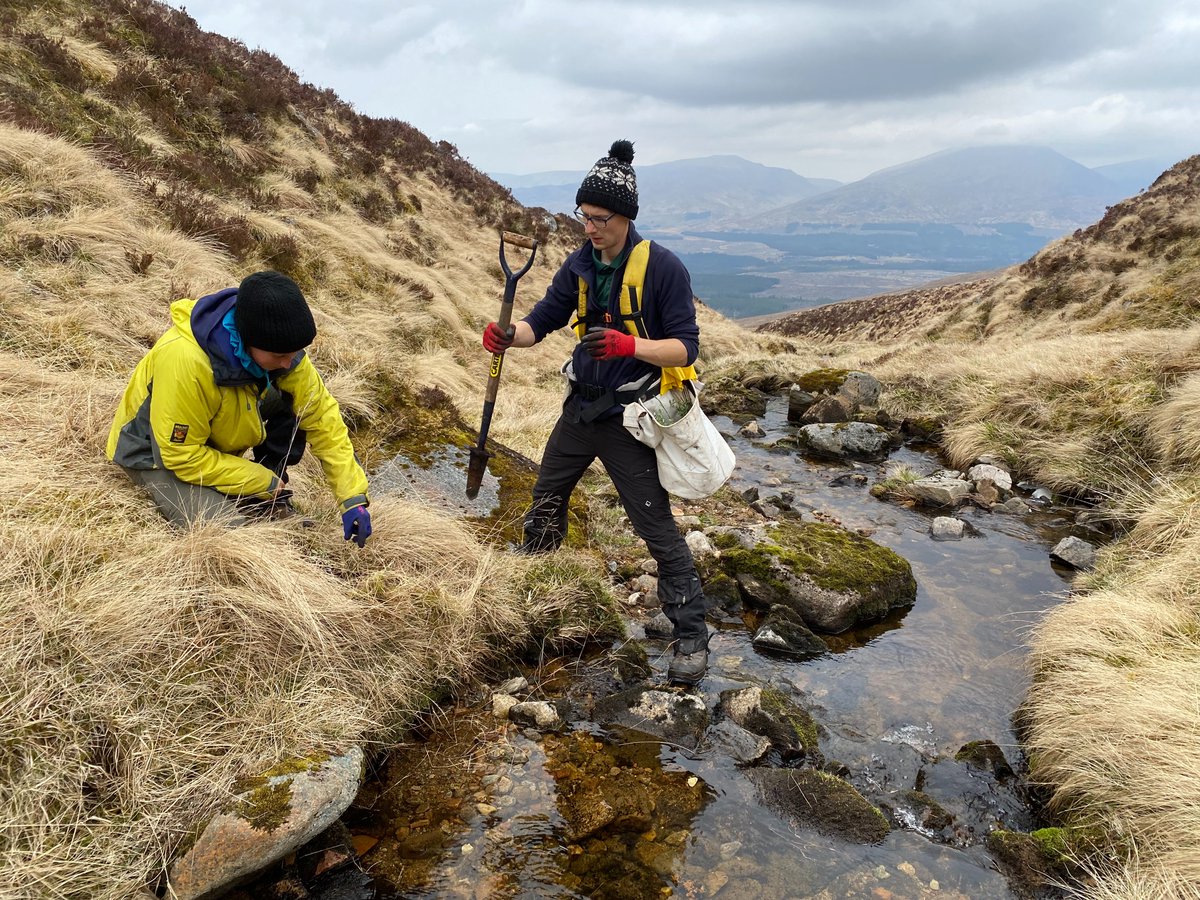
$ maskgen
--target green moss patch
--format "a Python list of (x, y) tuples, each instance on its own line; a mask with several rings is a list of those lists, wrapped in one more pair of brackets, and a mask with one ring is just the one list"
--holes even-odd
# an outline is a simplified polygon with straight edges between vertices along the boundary
[(786, 585), (775, 572), (776, 562), (782, 563), (796, 575), (805, 576), (818, 587), (837, 593), (860, 592), (879, 584), (897, 582), (898, 593), (915, 597), (916, 585), (910, 564), (896, 553), (854, 532), (830, 524), (816, 522), (812, 523), (780, 523), (767, 530), (773, 542), (764, 542), (751, 550), (729, 549), (723, 559), (725, 570), (732, 575), (745, 571), (767, 584), (786, 590)]
[(291, 812), (293, 778), (285, 778), (277, 782), (265, 784), (250, 791), (237, 801), (231, 812), (244, 820), (257, 830), (273, 832), (286, 822)]
[(850, 370), (823, 368), (805, 373), (795, 382), (801, 389), (812, 394), (832, 394), (837, 392), (846, 380)]

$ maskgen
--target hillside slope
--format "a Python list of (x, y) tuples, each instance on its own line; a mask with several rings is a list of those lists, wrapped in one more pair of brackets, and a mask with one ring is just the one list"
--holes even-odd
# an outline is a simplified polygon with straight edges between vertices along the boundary
[(878, 340), (938, 337), (975, 338), (1017, 333), (1028, 336), (1186, 326), (1200, 310), (1200, 156), (1194, 156), (1165, 171), (1145, 192), (1111, 206), (1100, 221), (1051, 244), (1023, 264), (995, 276), (963, 284), (943, 285), (846, 302), (784, 316), (761, 326), (760, 330), (783, 334)]

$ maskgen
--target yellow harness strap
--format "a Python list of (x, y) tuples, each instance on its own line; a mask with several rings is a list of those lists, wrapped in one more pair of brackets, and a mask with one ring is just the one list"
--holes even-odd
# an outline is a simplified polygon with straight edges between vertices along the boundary
[[(643, 240), (632, 248), (624, 269), (619, 301), (619, 310), (622, 323), (627, 333), (644, 338), (649, 337), (644, 324), (642, 308), (643, 288), (650, 255), (650, 240)], [(660, 393), (664, 393), (698, 377), (694, 366), (680, 367), (663, 367)], [(586, 279), (579, 276), (577, 318), (572, 326), (581, 341), (587, 329), (588, 285)]]

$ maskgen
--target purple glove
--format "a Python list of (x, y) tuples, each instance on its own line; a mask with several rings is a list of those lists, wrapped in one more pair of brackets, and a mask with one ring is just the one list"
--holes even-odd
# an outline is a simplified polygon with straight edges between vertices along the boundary
[(345, 540), (353, 540), (360, 548), (364, 547), (367, 539), (372, 534), (371, 520), (370, 515), (366, 507), (361, 505), (351, 508), (342, 514)]

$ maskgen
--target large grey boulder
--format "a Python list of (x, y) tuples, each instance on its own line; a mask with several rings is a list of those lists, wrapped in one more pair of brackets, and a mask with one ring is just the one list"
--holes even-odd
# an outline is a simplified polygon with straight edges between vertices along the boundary
[(828, 423), (837, 423), (850, 421), (855, 411), (850, 401), (838, 395), (820, 399), (806, 410), (800, 421), (805, 424)]
[(709, 713), (703, 699), (695, 694), (661, 690), (645, 686), (641, 686), (604, 697), (595, 707), (594, 716), (597, 723), (606, 726), (614, 725), (638, 731), (653, 737), (693, 749), (698, 746), (709, 723)]
[(778, 603), (795, 610), (811, 630), (833, 634), (885, 617), (890, 610), (913, 603), (917, 588), (910, 564), (894, 552), (857, 533), (826, 523), (787, 522), (767, 527), (768, 539), (744, 550), (729, 537), (723, 540), (733, 546), (722, 548), (721, 569), (738, 583), (745, 602), (766, 609)]
[(801, 446), (816, 454), (836, 458), (874, 459), (885, 456), (891, 443), (889, 433), (880, 426), (862, 422), (842, 422), (833, 424), (825, 423), (804, 425), (797, 433)]
[(856, 412), (864, 407), (873, 407), (877, 405), (882, 391), (882, 387), (879, 381), (868, 373), (857, 371), (850, 371), (836, 394), (851, 404), (852, 409)]
[(292, 761), (275, 767), (254, 780), (226, 811), (217, 815), (206, 825), (196, 843), (169, 869), (171, 896), (180, 900), (213, 900), (283, 858), (332, 825), (349, 806), (357, 794), (362, 777), (364, 756), (357, 746), (341, 756)]
[(933, 506), (954, 507), (971, 492), (971, 483), (962, 479), (935, 475), (915, 480), (904, 489), (906, 494), (919, 502)]
[(967, 476), (973, 482), (979, 482), (985, 480), (990, 481), (1003, 491), (1008, 492), (1012, 490), (1012, 479), (1010, 474), (1005, 470), (993, 465), (978, 464), (968, 469)]

